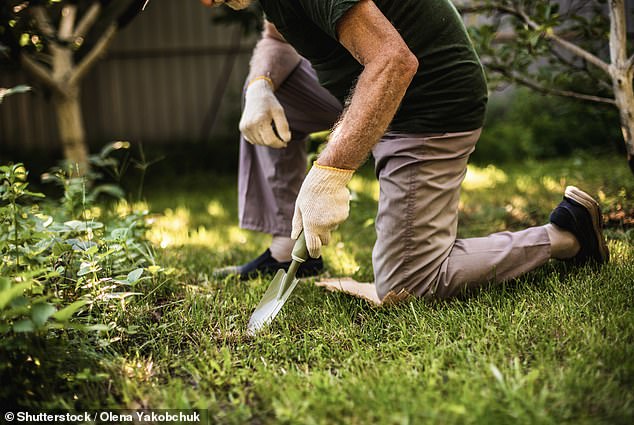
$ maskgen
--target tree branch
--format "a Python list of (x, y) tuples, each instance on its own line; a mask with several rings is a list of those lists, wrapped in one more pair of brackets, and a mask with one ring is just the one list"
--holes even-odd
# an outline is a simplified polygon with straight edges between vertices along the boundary
[[(575, 55), (580, 57), (590, 63), (596, 66), (608, 74), (610, 74), (609, 65), (598, 57), (578, 46), (564, 39), (556, 34), (553, 29), (549, 29), (543, 32), (545, 37), (552, 40), (566, 50)], [(541, 30), (539, 25), (530, 18), (523, 10), (517, 11), (527, 25), (534, 30)]]
[(505, 76), (510, 80), (514, 82), (528, 87), (536, 91), (544, 94), (548, 94), (588, 101), (605, 104), (616, 105), (615, 99), (596, 96), (565, 90), (556, 89), (544, 86), (533, 80), (519, 75), (511, 71), (500, 65), (492, 64), (485, 64), (488, 68), (497, 72)]
[(92, 66), (100, 57), (105, 51), (112, 41), (117, 32), (117, 28), (116, 24), (111, 24), (101, 36), (95, 45), (77, 66), (69, 79), (69, 84), (72, 85), (78, 84)]
[(47, 87), (61, 93), (61, 89), (57, 83), (53, 78), (51, 73), (43, 66), (36, 61), (31, 58), (26, 54), (22, 53), (20, 57), (21, 59), (21, 63), (26, 71), (33, 77), (43, 83)]
[(569, 52), (583, 59), (597, 67), (606, 73), (610, 74), (609, 64), (602, 60), (598, 57), (571, 42), (566, 40), (557, 34), (551, 29), (543, 30), (540, 25), (531, 19), (523, 10), (499, 4), (476, 4), (467, 6), (459, 6), (458, 10), (462, 13), (471, 13), (498, 12), (514, 16), (522, 21), (526, 24), (533, 30), (540, 31), (546, 38), (551, 40)]
[(50, 39), (55, 39), (55, 31), (43, 6), (32, 6), (31, 11), (32, 15), (35, 20), (36, 25), (42, 34), (44, 36)]
[(627, 62), (627, 66), (628, 72), (633, 72), (634, 70), (634, 55), (630, 56)]
[(101, 11), (101, 4), (98, 2), (96, 2), (91, 5), (90, 9), (86, 12), (75, 29), (72, 35), (75, 40), (79, 38), (84, 38), (89, 29), (92, 27), (98, 18)]
[(585, 74), (588, 78), (597, 82), (601, 86), (609, 90), (613, 89), (611, 82), (611, 78), (608, 74), (604, 76), (610, 79), (610, 83), (602, 79), (603, 73), (601, 76), (593, 75), (592, 68), (588, 67), (588, 63), (582, 60), (580, 65), (575, 64), (573, 61), (565, 57), (557, 51), (556, 45), (550, 45), (549, 49), (551, 53), (560, 63), (569, 68), (575, 71), (581, 72)]
[(494, 12), (497, 11), (503, 13), (512, 15), (521, 18), (518, 11), (516, 9), (500, 4), (492, 4), (470, 3), (465, 4), (456, 4), (456, 8), (460, 14), (473, 14)]
[(76, 14), (77, 12), (77, 7), (74, 5), (67, 5), (62, 8), (61, 17), (58, 30), (58, 36), (60, 40), (65, 41), (69, 41), (73, 33), (73, 29), (75, 25)]
[(609, 4), (610, 26), (609, 39), (610, 55), (611, 61), (613, 66), (619, 69), (627, 69), (629, 60), (627, 59), (626, 44), (626, 27), (625, 8), (623, 0), (610, 0)]

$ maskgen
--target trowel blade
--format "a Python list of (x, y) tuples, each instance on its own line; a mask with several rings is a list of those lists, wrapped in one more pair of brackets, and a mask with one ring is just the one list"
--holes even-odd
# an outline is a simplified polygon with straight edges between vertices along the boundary
[[(286, 272), (281, 268), (276, 274), (260, 302), (254, 311), (249, 321), (247, 328), (247, 332), (252, 336), (257, 331), (273, 320), (279, 312), (297, 284), (299, 280), (295, 279), (289, 284), (285, 282), (288, 277)], [(285, 287), (283, 292), (279, 291)]]

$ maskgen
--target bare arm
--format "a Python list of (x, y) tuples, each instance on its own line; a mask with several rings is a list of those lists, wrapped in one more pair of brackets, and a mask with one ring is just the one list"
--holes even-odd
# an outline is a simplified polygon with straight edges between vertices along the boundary
[(259, 76), (265, 76), (271, 79), (274, 84), (274, 89), (277, 89), (301, 60), (300, 56), (290, 44), (288, 44), (272, 23), (265, 20), (261, 39), (257, 43), (250, 62), (250, 69), (248, 77), (248, 82)]
[(326, 148), (316, 162), (321, 165), (345, 169), (356, 169), (363, 163), (372, 148), (383, 135), (394, 116), (410, 83), (418, 68), (418, 61), (397, 31), (371, 0), (365, 0), (352, 7), (339, 21), (337, 27), (339, 42), (364, 66), (348, 105), (332, 133)]

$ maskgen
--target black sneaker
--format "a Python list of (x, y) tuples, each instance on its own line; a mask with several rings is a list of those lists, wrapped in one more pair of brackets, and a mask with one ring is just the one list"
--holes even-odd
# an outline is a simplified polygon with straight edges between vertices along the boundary
[(588, 194), (573, 186), (568, 186), (565, 190), (563, 201), (550, 213), (550, 222), (565, 230), (571, 232), (577, 239), (580, 245), (580, 249), (576, 256), (571, 259), (574, 263), (581, 264), (591, 261), (601, 264), (608, 262), (609, 258), (609, 251), (602, 230), (602, 222), (599, 204)]
[[(274, 274), (280, 269), (288, 270), (292, 261), (284, 262), (280, 262), (273, 258), (268, 248), (264, 253), (250, 262), (243, 265), (235, 266), (229, 266), (214, 270), (213, 276), (219, 278), (225, 277), (231, 275), (235, 275), (239, 276), (240, 280), (248, 280), (263, 275), (269, 275)], [(322, 257), (315, 259), (310, 257), (303, 263), (301, 263), (295, 277), (306, 277), (315, 276), (323, 272), (324, 267)]]

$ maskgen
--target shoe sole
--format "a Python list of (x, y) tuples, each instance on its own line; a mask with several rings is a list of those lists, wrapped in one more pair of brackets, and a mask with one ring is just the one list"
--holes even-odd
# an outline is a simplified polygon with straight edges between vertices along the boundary
[(589, 195), (580, 189), (574, 186), (566, 187), (564, 196), (575, 201), (587, 210), (592, 218), (593, 228), (599, 247), (599, 251), (603, 262), (609, 261), (609, 251), (602, 230), (602, 222), (600, 208), (599, 204)]

